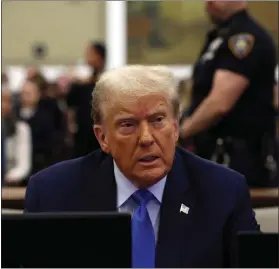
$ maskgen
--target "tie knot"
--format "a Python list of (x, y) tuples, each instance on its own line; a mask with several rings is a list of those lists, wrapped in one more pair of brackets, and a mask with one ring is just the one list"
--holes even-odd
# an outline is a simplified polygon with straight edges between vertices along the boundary
[(132, 197), (138, 205), (144, 205), (148, 204), (148, 202), (154, 198), (153, 194), (149, 191), (146, 189), (141, 189), (137, 191), (132, 195)]

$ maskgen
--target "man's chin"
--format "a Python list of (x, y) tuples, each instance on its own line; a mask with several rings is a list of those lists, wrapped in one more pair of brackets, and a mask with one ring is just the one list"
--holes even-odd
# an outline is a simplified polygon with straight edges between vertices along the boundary
[(159, 168), (152, 168), (144, 170), (138, 173), (137, 179), (138, 187), (145, 188), (147, 188), (155, 184), (165, 177), (166, 175), (166, 169), (161, 168), (157, 167)]

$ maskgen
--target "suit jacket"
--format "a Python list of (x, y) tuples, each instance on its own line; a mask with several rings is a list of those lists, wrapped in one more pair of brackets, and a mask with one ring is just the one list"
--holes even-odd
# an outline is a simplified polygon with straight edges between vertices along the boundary
[[(241, 230), (259, 230), (252, 210), (248, 188), (244, 177), (236, 172), (198, 157), (177, 147), (173, 166), (167, 177), (160, 213), (160, 221), (158, 239), (156, 251), (156, 267), (224, 267), (235, 266), (235, 246), (234, 242), (236, 233)], [(113, 161), (112, 157), (99, 150), (84, 157), (59, 163), (38, 173), (31, 178), (27, 189), (25, 211), (30, 212), (85, 211), (116, 211), (116, 199), (117, 195), (113, 167)], [(181, 203), (190, 208), (188, 214), (180, 213)]]

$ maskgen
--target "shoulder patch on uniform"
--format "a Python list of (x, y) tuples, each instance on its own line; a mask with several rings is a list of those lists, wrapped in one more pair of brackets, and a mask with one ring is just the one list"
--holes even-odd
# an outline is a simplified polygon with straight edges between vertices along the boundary
[(240, 33), (229, 38), (228, 44), (229, 48), (232, 52), (234, 56), (240, 59), (247, 57), (252, 50), (255, 42), (255, 38), (252, 34), (248, 33)]

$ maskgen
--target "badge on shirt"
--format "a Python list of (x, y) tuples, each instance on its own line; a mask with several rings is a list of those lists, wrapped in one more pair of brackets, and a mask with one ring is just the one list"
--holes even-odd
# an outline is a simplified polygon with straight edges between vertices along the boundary
[(207, 50), (201, 57), (201, 62), (203, 63), (211, 60), (214, 59), (216, 51), (219, 49), (223, 42), (223, 38), (215, 38), (210, 44)]
[(236, 58), (242, 59), (249, 55), (249, 54), (252, 50), (253, 46), (254, 46), (255, 38), (254, 36), (248, 33), (241, 33), (230, 37), (229, 42), (228, 44), (230, 49)]

